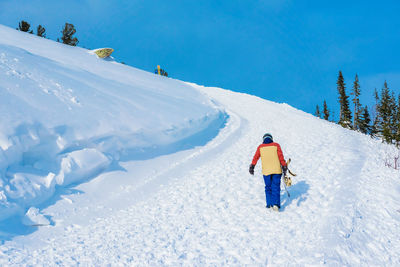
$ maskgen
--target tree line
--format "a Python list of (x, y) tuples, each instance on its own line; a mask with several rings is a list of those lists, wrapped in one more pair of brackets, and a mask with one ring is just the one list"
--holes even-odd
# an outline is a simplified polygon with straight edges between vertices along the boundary
[[(383, 142), (395, 144), (400, 147), (400, 94), (396, 97), (395, 93), (389, 89), (387, 82), (386, 80), (379, 94), (375, 87), (374, 95), (375, 103), (371, 109), (372, 117), (367, 105), (363, 106), (360, 101), (361, 90), (358, 75), (356, 74), (350, 94), (351, 98), (349, 101), (349, 96), (346, 92), (346, 85), (341, 71), (339, 71), (338, 78), (336, 83), (339, 96), (338, 99), (340, 106), (340, 110), (338, 124), (345, 128), (357, 131), (374, 137), (381, 138)], [(315, 115), (323, 119), (329, 120), (330, 114), (324, 99), (324, 106), (322, 114), (317, 104)], [(351, 99), (352, 104), (349, 104)]]
[[(73, 36), (76, 32), (74, 25), (69, 23), (64, 23), (66, 24), (62, 27), (62, 31), (61, 42), (68, 45), (75, 46), (79, 43), (78, 38)], [(31, 25), (27, 22), (23, 20), (22, 20), (19, 24), (18, 28), (15, 28), (18, 30), (32, 34), (33, 34), (33, 30), (31, 29)], [(46, 30), (42, 25), (38, 25), (36, 29), (36, 35), (40, 37), (46, 38)], [(60, 42), (60, 38), (57, 38), (57, 41)]]

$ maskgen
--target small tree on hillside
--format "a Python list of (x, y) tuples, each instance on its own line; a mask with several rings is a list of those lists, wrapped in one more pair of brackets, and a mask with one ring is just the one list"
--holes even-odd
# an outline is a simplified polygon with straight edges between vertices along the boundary
[(23, 20), (20, 22), (19, 23), (19, 27), (17, 29), (21, 31), (30, 33), (31, 35), (33, 32), (33, 30), (30, 30), (30, 24), (27, 22)]
[(371, 115), (372, 124), (370, 128), (370, 133), (371, 137), (374, 137), (379, 135), (378, 130), (378, 111), (379, 99), (379, 95), (377, 90), (375, 87), (374, 94), (375, 103), (372, 109), (372, 117)]
[(315, 117), (316, 116), (319, 118), (321, 118), (321, 114), (319, 108), (319, 107), (320, 106), (316, 105)]
[(349, 102), (348, 98), (350, 98), (346, 95), (345, 88), (345, 84), (343, 76), (341, 71), (339, 71), (339, 73), (337, 83), (337, 89), (339, 94), (340, 112), (340, 116), (338, 124), (340, 124), (342, 127), (351, 129), (351, 118), (352, 120), (351, 112), (349, 106)]
[(396, 114), (395, 121), (395, 140), (398, 147), (400, 144), (400, 95), (399, 93), (397, 104), (397, 108), (395, 114)]
[(397, 99), (397, 104), (396, 102), (396, 98), (394, 92), (392, 92), (393, 105), (392, 118), (392, 130), (393, 140), (396, 144), (398, 147), (400, 144), (400, 93)]
[[(77, 38), (72, 36), (76, 33), (76, 30), (73, 24), (65, 23), (65, 25), (62, 30), (61, 32), (62, 34), (62, 38), (61, 36), (62, 43), (73, 46), (76, 46), (78, 43), (79, 42)], [(58, 40), (59, 42), (59, 39)]]
[(377, 130), (379, 134), (385, 142), (391, 143), (394, 139), (393, 133), (394, 115), (394, 111), (396, 107), (395, 99), (393, 99), (394, 95), (391, 95), (386, 80), (381, 91), (380, 101), (377, 108)]
[(356, 73), (355, 79), (352, 90), (351, 95), (353, 95), (353, 97), (352, 101), (354, 104), (354, 109), (353, 128), (354, 130), (358, 130), (359, 128), (360, 118), (361, 106), (359, 98), (360, 94), (360, 87), (358, 77), (358, 76)]
[(323, 107), (323, 118), (328, 121), (329, 119), (330, 112), (329, 111), (327, 105), (326, 100), (324, 100)]
[(363, 107), (365, 108), (361, 108), (359, 124), (359, 130), (361, 133), (368, 134), (370, 133), (371, 129), (370, 123), (371, 121), (367, 106)]
[(40, 24), (37, 28), (37, 36), (42, 37), (46, 38), (44, 37), (46, 37), (46, 33), (44, 32), (46, 32), (45, 28), (41, 25)]

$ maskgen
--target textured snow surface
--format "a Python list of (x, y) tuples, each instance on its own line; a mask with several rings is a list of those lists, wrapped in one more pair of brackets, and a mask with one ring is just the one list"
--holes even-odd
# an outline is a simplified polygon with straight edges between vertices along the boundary
[[(193, 85), (224, 106), (230, 117), (225, 128), (205, 146), (139, 162), (128, 162), (122, 165), (124, 169), (101, 175), (87, 183), (74, 188), (75, 192), (65, 192), (57, 203), (42, 211), (53, 220), (52, 225), (43, 227), (32, 233), (19, 236), (5, 242), (0, 248), (0, 265), (63, 265), (102, 266), (106, 265), (155, 266), (247, 266), (316, 266), (325, 264), (329, 266), (400, 266), (400, 240), (398, 236), (400, 227), (399, 172), (384, 166), (385, 159), (397, 150), (368, 137), (314, 117), (284, 104), (273, 103), (256, 97), (215, 88), (204, 88)], [(270, 132), (281, 145), (286, 158), (292, 158), (292, 170), (298, 174), (290, 188), (291, 199), (281, 190), (282, 211), (278, 213), (265, 209), (264, 187), (259, 164), (253, 177), (248, 174), (248, 166), (264, 132)], [(144, 177), (142, 184), (134, 183), (129, 179), (136, 176)]]
[(65, 45), (32, 35), (14, 30), (0, 25), (0, 132), (0, 221), (16, 216), (23, 216), (29, 207), (43, 204), (58, 194), (55, 190), (88, 180), (105, 171), (117, 168), (120, 162), (153, 158), (157, 156), (202, 145), (215, 136), (226, 121), (226, 115), (207, 98), (185, 83), (138, 70), (115, 62), (100, 59), (89, 50)]

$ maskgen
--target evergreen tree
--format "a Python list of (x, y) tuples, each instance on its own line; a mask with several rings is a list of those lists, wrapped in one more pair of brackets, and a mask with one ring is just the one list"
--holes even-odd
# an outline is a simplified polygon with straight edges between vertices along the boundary
[(321, 118), (321, 114), (319, 108), (319, 107), (320, 106), (316, 105), (315, 117), (316, 116), (319, 118)]
[(30, 33), (31, 35), (33, 32), (33, 30), (30, 30), (30, 24), (27, 22), (23, 20), (20, 22), (19, 23), (19, 28), (16, 28), (21, 31)]
[(397, 105), (395, 113), (396, 114), (395, 121), (395, 140), (398, 147), (400, 144), (400, 93), (398, 97)]
[(373, 122), (370, 128), (370, 134), (373, 138), (374, 137), (379, 135), (378, 126), (378, 119), (379, 121), (378, 114), (379, 116), (378, 112), (379, 100), (379, 95), (377, 90), (375, 87), (374, 94), (375, 104), (373, 108)]
[(355, 80), (353, 85), (353, 89), (351, 93), (353, 96), (352, 102), (354, 103), (354, 109), (353, 128), (354, 130), (358, 130), (359, 128), (360, 120), (361, 106), (359, 98), (360, 94), (360, 88), (358, 76), (356, 73)]
[(371, 130), (370, 122), (371, 122), (370, 116), (368, 111), (368, 107), (366, 105), (365, 107), (360, 109), (359, 131), (365, 134), (369, 134)]
[(323, 107), (323, 118), (328, 121), (329, 121), (329, 117), (330, 113), (327, 106), (326, 101), (327, 100), (324, 100)]
[[(78, 43), (79, 42), (77, 38), (72, 36), (76, 33), (76, 30), (73, 24), (65, 23), (65, 25), (61, 32), (62, 34), (62, 38), (61, 36), (62, 43), (73, 46), (76, 46)], [(59, 42), (59, 39), (58, 40)]]
[(395, 93), (392, 90), (391, 95), (390, 101), (391, 111), (390, 129), (391, 135), (391, 139), (392, 143), (398, 143), (396, 142), (397, 130), (397, 111), (398, 107), (397, 106)]
[(44, 27), (40, 25), (37, 27), (37, 36), (42, 37), (46, 38), (44, 37), (46, 37), (46, 33), (45, 33), (46, 31)]
[(340, 116), (338, 124), (345, 128), (351, 128), (351, 121), (352, 117), (351, 112), (349, 106), (349, 101), (345, 91), (345, 84), (343, 76), (341, 71), (339, 71), (339, 73), (337, 83), (337, 87), (339, 95), (340, 111)]
[(391, 115), (392, 115), (391, 122), (391, 127), (392, 137), (394, 141), (396, 139), (397, 129), (396, 125), (397, 121), (397, 108), (396, 97), (393, 91), (391, 93), (391, 110), (392, 108)]
[(375, 137), (378, 136), (378, 130), (377, 121), (376, 119), (370, 127), (370, 133), (371, 137)]
[(400, 140), (399, 139), (398, 134), (399, 128), (398, 130), (399, 118), (399, 108), (398, 104), (396, 100), (396, 97), (393, 91), (392, 90), (391, 99), (391, 125), (390, 125), (392, 137), (392, 142), (393, 142), (397, 145)]
[(160, 70), (162, 76), (168, 77), (168, 73), (163, 69)]
[(394, 110), (396, 107), (395, 99), (393, 99), (393, 95), (391, 95), (386, 80), (381, 91), (380, 101), (377, 108), (378, 113), (377, 116), (377, 129), (378, 133), (382, 138), (384, 142), (391, 143), (394, 139), (393, 129), (394, 121)]

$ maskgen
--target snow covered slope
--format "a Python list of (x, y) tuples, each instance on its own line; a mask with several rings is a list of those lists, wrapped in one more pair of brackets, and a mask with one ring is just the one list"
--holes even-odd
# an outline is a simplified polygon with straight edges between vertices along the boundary
[[(384, 160), (396, 150), (361, 134), (344, 129), (339, 126), (314, 117), (284, 104), (273, 103), (256, 97), (215, 88), (204, 88), (193, 85), (223, 105), (230, 116), (226, 127), (207, 145), (187, 151), (144, 161), (123, 163), (124, 170), (108, 173), (74, 188), (75, 192), (64, 192), (59, 201), (42, 211), (55, 222), (52, 226), (38, 228), (36, 232), (7, 241), (0, 248), (0, 264), (21, 265), (67, 265), (100, 266), (105, 265), (194, 266), (315, 266), (319, 265), (338, 266), (396, 266), (400, 264), (398, 230), (400, 226), (400, 181), (399, 172), (384, 166)], [(266, 209), (263, 182), (258, 165), (255, 176), (248, 175), (248, 166), (261, 137), (266, 131), (271, 132), (282, 147), (286, 158), (292, 157), (292, 170), (298, 174), (289, 190), (291, 194), (290, 198), (281, 190), (282, 212), (278, 213)], [(132, 185), (128, 178), (133, 175), (143, 176), (150, 183)], [(110, 189), (110, 178), (115, 180), (114, 189)], [(168, 182), (154, 191), (155, 184)], [(142, 191), (144, 196), (136, 198)]]
[(0, 25), (0, 115), (0, 221), (14, 214), (24, 212), (32, 205), (37, 205), (48, 199), (54, 194), (56, 185), (64, 186), (86, 180), (106, 170), (113, 164), (120, 161), (149, 158), (204, 144), (216, 134), (225, 121), (225, 114), (200, 93), (184, 83), (145, 72), (111, 61), (102, 60), (88, 50), (76, 47), (72, 47), (11, 29)]
[[(187, 83), (193, 88), (187, 90), (200, 90), (208, 99), (205, 103), (215, 102), (225, 111), (229, 116), (225, 125), (212, 140), (201, 146), (182, 151), (176, 146), (176, 153), (119, 162), (120, 168), (112, 169), (80, 184), (66, 188), (47, 205), (29, 209), (26, 219), (38, 224), (50, 222), (49, 226), (19, 228), (19, 232), (12, 235), (3, 228), (3, 242), (0, 248), (0, 265), (30, 265), (50, 266), (59, 265), (103, 266), (108, 265), (149, 266), (320, 266), (400, 266), (400, 240), (397, 233), (400, 228), (400, 172), (385, 166), (385, 162), (398, 153), (395, 148), (295, 109), (287, 105), (270, 102), (257, 97), (216, 88), (207, 88)], [(291, 194), (290, 198), (281, 190), (282, 211), (278, 213), (265, 209), (264, 187), (259, 164), (255, 176), (248, 175), (248, 166), (264, 132), (270, 132), (281, 145), (286, 158), (292, 158), (292, 170), (298, 174), (289, 190)], [(103, 161), (93, 156), (93, 164)], [(171, 81), (163, 78), (160, 83)]]

